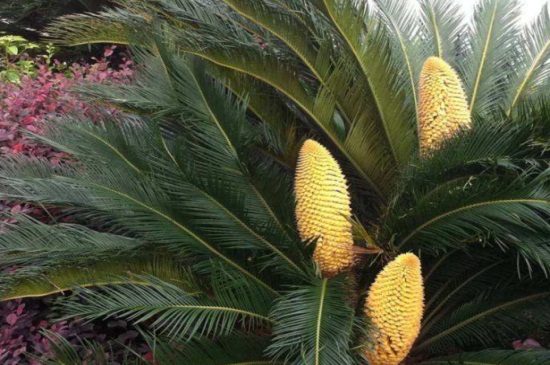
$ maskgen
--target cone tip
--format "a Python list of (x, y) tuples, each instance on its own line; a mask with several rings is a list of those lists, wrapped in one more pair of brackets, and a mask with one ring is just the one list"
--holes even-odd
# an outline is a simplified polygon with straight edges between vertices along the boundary
[(303, 153), (309, 154), (311, 153), (315, 154), (320, 153), (325, 153), (323, 154), (329, 153), (327, 149), (324, 146), (318, 142), (312, 139), (307, 139), (303, 144), (300, 152)]
[(302, 148), (303, 149), (308, 149), (322, 147), (322, 145), (318, 142), (312, 139), (308, 139), (303, 143)]
[(445, 60), (439, 57), (435, 56), (431, 56), (424, 62), (423, 69), (425, 70), (442, 69), (447, 70), (451, 67), (450, 66)]
[(395, 262), (407, 267), (411, 269), (420, 267), (421, 264), (419, 259), (415, 254), (411, 253), (406, 253), (398, 256), (395, 260)]

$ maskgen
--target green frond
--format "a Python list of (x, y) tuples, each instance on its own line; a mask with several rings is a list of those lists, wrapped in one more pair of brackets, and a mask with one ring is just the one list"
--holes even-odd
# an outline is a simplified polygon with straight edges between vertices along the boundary
[(502, 346), (502, 341), (525, 337), (531, 331), (542, 327), (549, 322), (546, 309), (550, 298), (550, 292), (541, 290), (535, 284), (524, 281), (511, 285), (496, 285), (493, 289), (485, 291), (466, 302), (461, 303), (458, 307), (441, 319), (428, 331), (420, 335), (418, 342), (413, 349), (413, 353), (427, 352), (441, 355), (450, 349), (459, 348), (467, 348), (473, 346), (482, 346), (486, 348), (497, 344)]
[[(144, 240), (168, 247), (180, 254), (186, 254), (192, 251), (197, 254), (196, 258), (217, 257), (249, 274), (251, 278), (255, 276), (218, 247), (223, 245), (227, 249), (257, 249), (258, 241), (265, 245), (267, 241), (256, 229), (252, 229), (255, 238), (249, 241), (244, 240), (240, 232), (251, 229), (235, 218), (244, 213), (244, 202), (239, 197), (237, 181), (248, 182), (240, 173), (236, 182), (231, 167), (235, 168), (235, 160), (231, 160), (225, 180), (213, 181), (207, 164), (204, 175), (179, 171), (159, 139), (153, 139), (157, 132), (133, 121), (127, 121), (108, 128), (84, 123), (76, 124), (65, 124), (56, 130), (52, 129), (49, 137), (70, 145), (75, 150), (86, 167), (86, 172), (77, 178), (55, 177), (51, 179), (13, 179), (8, 183), (20, 193), (25, 192), (27, 200), (38, 200), (56, 205), (87, 207), (80, 217), (86, 219), (100, 216), (140, 236)], [(111, 143), (121, 143), (114, 148), (121, 153), (127, 145), (128, 138), (134, 137), (135, 141), (120, 163), (105, 164), (105, 158), (113, 160), (112, 149), (105, 149), (105, 144), (98, 138), (87, 138), (90, 130), (97, 135), (110, 134)], [(215, 158), (233, 158), (234, 154), (227, 154), (227, 150), (216, 151), (210, 148), (201, 150), (207, 152), (205, 164)], [(141, 163), (156, 169), (155, 173), (138, 173), (133, 167)], [(224, 196), (229, 207), (212, 198), (213, 191), (217, 191), (218, 197)], [(168, 177), (161, 174), (177, 171), (168, 179), (181, 178), (172, 184), (166, 183)], [(255, 223), (265, 228), (272, 226), (264, 221)], [(205, 182), (209, 182), (210, 194), (202, 187)], [(130, 151), (136, 160), (131, 164), (127, 163), (130, 159)], [(141, 132), (152, 139), (141, 138)], [(189, 168), (189, 160), (181, 166)], [(234, 191), (235, 195), (227, 195), (228, 191)], [(278, 249), (273, 244), (270, 249)], [(287, 264), (293, 261), (286, 258)]]
[(470, 48), (461, 64), (462, 72), (464, 79), (466, 92), (469, 97), (470, 108), (472, 115), (486, 115), (496, 110), (505, 97), (508, 79), (513, 71), (516, 38), (519, 31), (519, 25), (520, 15), (518, 2), (514, 0), (484, 0), (479, 3), (474, 13), (474, 21), (467, 40)]
[(453, 66), (456, 64), (455, 60), (457, 49), (466, 29), (463, 23), (464, 15), (462, 8), (455, 0), (420, 0), (421, 10), (421, 15), (422, 29), (418, 37), (426, 38), (427, 56), (436, 56), (441, 58)]
[(504, 176), (471, 176), (467, 180), (457, 179), (444, 184), (444, 188), (432, 191), (424, 198), (417, 201), (415, 206), (411, 207), (406, 215), (394, 215), (391, 221), (386, 222), (387, 235), (397, 233), (394, 237), (398, 250), (422, 249), (432, 253), (452, 247), (463, 247), (477, 242), (491, 245), (492, 240), (486, 241), (489, 237), (495, 240), (501, 248), (508, 249), (514, 247), (527, 260), (548, 269), (548, 248), (545, 240), (536, 236), (544, 237), (546, 231), (550, 228), (545, 217), (550, 213), (550, 202), (545, 180), (547, 171), (540, 173), (532, 171), (532, 175), (526, 172), (510, 180)]
[(550, 70), (548, 62), (550, 57), (550, 9), (547, 4), (542, 9), (540, 14), (536, 21), (523, 27), (522, 32), (518, 35), (519, 59), (514, 68), (514, 74), (508, 88), (508, 94), (503, 108), (510, 114), (517, 106), (519, 102), (535, 93), (537, 88), (547, 80)]
[(514, 365), (518, 364), (527, 365), (545, 365), (550, 364), (550, 351), (546, 350), (486, 350), (478, 352), (468, 352), (431, 360), (421, 362), (419, 365)]
[(1, 301), (23, 298), (33, 298), (57, 294), (63, 294), (78, 287), (94, 288), (107, 286), (122, 285), (129, 283), (136, 283), (145, 284), (133, 275), (150, 275), (189, 291), (196, 290), (196, 284), (190, 274), (186, 272), (179, 263), (171, 260), (154, 256), (150, 258), (139, 258), (117, 257), (113, 259), (105, 259), (97, 263), (92, 263), (85, 266), (72, 266), (65, 264), (48, 270), (42, 275), (35, 274), (31, 277), (19, 278), (9, 283), (8, 289), (2, 292), (0, 296)]
[[(112, 356), (107, 349), (103, 348), (99, 343), (85, 340), (81, 340), (78, 346), (82, 353), (85, 354), (83, 359), (79, 354), (78, 349), (60, 334), (48, 331), (42, 331), (43, 335), (49, 345), (53, 356), (53, 360), (45, 360), (39, 356), (29, 355), (27, 356), (44, 365), (85, 365), (89, 364), (100, 365), (105, 365), (109, 364), (109, 360)], [(146, 365), (148, 362), (140, 357), (135, 355), (130, 351), (126, 351), (120, 365)]]
[(36, 269), (54, 267), (62, 263), (69, 264), (92, 262), (116, 255), (126, 255), (138, 248), (143, 248), (144, 243), (140, 240), (109, 233), (103, 233), (91, 230), (79, 225), (68, 224), (48, 225), (33, 220), (22, 215), (17, 215), (18, 224), (4, 227), (4, 231), (0, 235), (0, 265), (8, 267), (15, 265), (19, 266), (21, 271), (17, 270), (18, 276), (28, 266)]
[[(384, 139), (388, 142), (389, 152), (394, 159), (393, 165), (401, 166), (407, 162), (413, 154), (415, 147), (414, 133), (416, 126), (414, 120), (415, 111), (413, 103), (407, 100), (407, 93), (398, 89), (398, 71), (403, 69), (402, 64), (398, 63), (398, 59), (391, 56), (391, 43), (390, 38), (385, 28), (376, 24), (378, 20), (368, 15), (366, 2), (361, 1), (356, 4), (329, 0), (323, 0), (324, 9), (342, 40), (343, 47), (349, 51), (349, 57), (354, 60), (361, 73), (361, 79), (369, 101), (363, 101), (363, 106), (365, 110), (373, 108), (371, 115), (363, 115), (353, 124), (378, 122)], [(365, 102), (373, 105), (365, 108)], [(386, 168), (393, 168), (391, 163)]]
[(50, 24), (46, 31), (50, 35), (50, 39), (62, 44), (74, 46), (78, 45), (94, 43), (119, 44), (129, 45), (138, 42), (144, 46), (150, 43), (148, 29), (150, 29), (152, 19), (149, 14), (131, 12), (123, 9), (112, 9), (98, 13), (91, 13), (68, 15), (60, 18)]
[(165, 342), (156, 338), (153, 334), (148, 336), (148, 342), (153, 351), (156, 360), (159, 365), (174, 365), (178, 364), (195, 365), (271, 365), (269, 364), (281, 365), (282, 363), (270, 361), (263, 353), (269, 342), (267, 338), (252, 334), (243, 334), (235, 333), (230, 335), (220, 337), (215, 340), (209, 339), (194, 339), (191, 341), (181, 341)]
[(408, 97), (412, 98), (412, 103), (414, 107), (415, 113), (418, 109), (419, 98), (418, 93), (418, 84), (421, 68), (423, 63), (428, 57), (426, 50), (419, 39), (421, 28), (417, 20), (419, 16), (417, 9), (410, 4), (404, 4), (400, 1), (390, 0), (385, 1), (377, 0), (376, 4), (378, 8), (382, 19), (382, 25), (386, 27), (388, 32), (391, 36), (388, 37), (393, 46), (392, 57), (399, 58), (404, 71), (401, 80), (401, 87)]
[(350, 295), (344, 278), (334, 279), (335, 280), (318, 279), (310, 285), (294, 289), (279, 300), (275, 305), (270, 316), (276, 322), (273, 331), (273, 340), (266, 353), (277, 359), (284, 359), (285, 363), (298, 364), (302, 361), (316, 365), (327, 364), (354, 364), (349, 352), (349, 344), (353, 323), (353, 311), (346, 302), (346, 295)]
[[(175, 42), (181, 51), (196, 55), (222, 67), (257, 78), (282, 93), (298, 106), (309, 118), (314, 126), (328, 138), (332, 144), (345, 159), (353, 172), (362, 177), (368, 188), (373, 189), (378, 197), (383, 199), (384, 195), (383, 189), (387, 189), (387, 172), (386, 155), (383, 150), (384, 146), (377, 143), (369, 142), (367, 149), (373, 153), (365, 154), (363, 150), (358, 150), (361, 146), (356, 143), (359, 139), (352, 136), (343, 141), (333, 123), (337, 101), (328, 89), (320, 89), (315, 97), (310, 96), (309, 92), (300, 81), (298, 70), (291, 65), (280, 61), (273, 55), (263, 52), (259, 47), (247, 46), (239, 48), (239, 57), (235, 57), (231, 50), (222, 46), (223, 42), (211, 42), (203, 43), (205, 34), (201, 32), (192, 32), (180, 32)], [(367, 127), (373, 136), (376, 132), (376, 127)], [(334, 82), (343, 83), (344, 73)], [(241, 39), (240, 43), (251, 43)], [(233, 38), (226, 42), (236, 42)]]
[(232, 282), (219, 273), (218, 280), (213, 282), (213, 299), (202, 293), (190, 293), (179, 287), (156, 278), (140, 275), (135, 277), (141, 282), (129, 281), (124, 285), (102, 287), (101, 290), (79, 289), (76, 294), (83, 300), (74, 303), (60, 302), (61, 310), (69, 317), (81, 317), (86, 320), (110, 317), (127, 319), (136, 325), (151, 320), (151, 326), (170, 338), (199, 338), (203, 336), (227, 335), (239, 329), (247, 331), (269, 328), (274, 322), (268, 317), (269, 305), (271, 300), (264, 290), (241, 276), (231, 275)]

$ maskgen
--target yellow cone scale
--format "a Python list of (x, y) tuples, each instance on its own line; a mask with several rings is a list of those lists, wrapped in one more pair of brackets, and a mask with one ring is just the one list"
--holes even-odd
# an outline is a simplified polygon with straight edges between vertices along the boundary
[(347, 188), (347, 182), (337, 162), (326, 148), (314, 140), (306, 140), (299, 153), (295, 179), (296, 215), (298, 229), (302, 240), (317, 239), (313, 258), (320, 268), (324, 277), (331, 277), (349, 269), (353, 262), (353, 240), (350, 220), (351, 216), (350, 198)]
[(468, 129), (471, 125), (471, 119), (467, 99), (460, 80), (454, 69), (442, 59), (437, 57), (430, 57), (425, 62), (421, 71), (419, 92), (420, 98), (418, 118), (419, 118), (420, 150), (422, 156), (428, 155), (434, 150), (440, 147), (443, 142), (452, 137), (461, 129)]
[(372, 365), (398, 365), (406, 358), (419, 333), (422, 319), (424, 302), (423, 285), (420, 260), (414, 254), (409, 253), (400, 255), (386, 266), (378, 275), (371, 287), (365, 305), (365, 313), (370, 319), (373, 326), (373, 337), (374, 345), (364, 353)]

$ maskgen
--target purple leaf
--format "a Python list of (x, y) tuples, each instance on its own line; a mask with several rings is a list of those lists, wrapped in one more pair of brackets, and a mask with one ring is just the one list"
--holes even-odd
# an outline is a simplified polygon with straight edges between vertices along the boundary
[(14, 313), (10, 313), (6, 318), (6, 322), (11, 326), (12, 326), (17, 322), (18, 316)]

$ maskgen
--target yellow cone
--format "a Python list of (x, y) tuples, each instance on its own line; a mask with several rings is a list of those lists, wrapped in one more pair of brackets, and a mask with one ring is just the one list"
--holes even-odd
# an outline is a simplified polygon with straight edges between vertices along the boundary
[(422, 156), (429, 155), (431, 151), (439, 148), (444, 141), (452, 137), (461, 129), (468, 129), (471, 125), (471, 119), (467, 99), (460, 80), (455, 71), (443, 59), (436, 57), (430, 57), (425, 62), (422, 69), (420, 80), (420, 98), (418, 118), (419, 118), (420, 150)]
[(364, 353), (372, 365), (396, 365), (405, 359), (419, 334), (424, 304), (423, 283), (420, 260), (413, 254), (409, 253), (400, 255), (386, 266), (378, 275), (375, 281), (371, 286), (365, 306), (365, 312), (374, 327), (373, 332), (374, 345)]
[(314, 140), (307, 140), (303, 145), (299, 154), (295, 178), (296, 214), (298, 228), (301, 238), (305, 240), (317, 238), (314, 259), (320, 267), (324, 277), (334, 276), (350, 268), (353, 262), (353, 240), (350, 220), (351, 216), (350, 198), (347, 189), (347, 182), (337, 162), (326, 148)]

